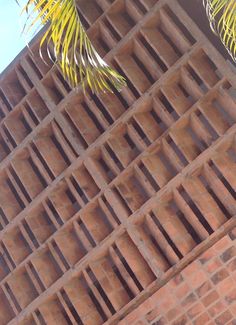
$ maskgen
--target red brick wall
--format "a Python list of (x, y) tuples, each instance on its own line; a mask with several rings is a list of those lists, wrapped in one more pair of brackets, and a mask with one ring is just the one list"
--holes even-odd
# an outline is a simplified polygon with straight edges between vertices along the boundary
[(148, 324), (157, 325), (183, 325), (187, 324), (200, 325), (236, 325), (236, 228), (225, 236), (185, 268), (177, 275), (142, 304), (128, 315), (124, 320), (120, 321), (119, 325), (131, 325), (129, 324), (140, 325)]

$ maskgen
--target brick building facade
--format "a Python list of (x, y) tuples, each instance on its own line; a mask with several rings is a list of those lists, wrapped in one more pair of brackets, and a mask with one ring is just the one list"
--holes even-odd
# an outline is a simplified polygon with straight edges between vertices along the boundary
[(0, 87), (0, 325), (82, 324), (87, 325), (113, 324), (128, 325), (206, 325), (236, 325), (236, 148), (236, 126), (235, 75), (176, 0), (81, 0), (79, 8), (82, 21), (99, 53), (127, 79), (128, 86), (119, 93), (94, 95), (88, 92), (86, 96), (80, 91), (73, 93), (56, 66), (46, 65), (39, 59), (37, 38), (32, 45), (33, 56), (27, 49), (1, 74)]

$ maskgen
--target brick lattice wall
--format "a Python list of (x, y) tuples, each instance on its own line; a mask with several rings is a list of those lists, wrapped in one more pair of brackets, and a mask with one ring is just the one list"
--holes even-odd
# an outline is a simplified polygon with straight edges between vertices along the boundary
[[(104, 58), (127, 78), (128, 86), (119, 93), (95, 95), (72, 91), (56, 66), (46, 65), (39, 58), (37, 40), (32, 46), (33, 55), (26, 50), (1, 76), (0, 85), (0, 318), (0, 325), (83, 324), (87, 325), (118, 324), (204, 324), (231, 324), (236, 317), (234, 301), (235, 267), (235, 249), (234, 233), (236, 209), (236, 125), (235, 77), (219, 54), (210, 44), (175, 0), (80, 0), (79, 5), (81, 18), (96, 48)], [(213, 296), (201, 296), (201, 286)]]

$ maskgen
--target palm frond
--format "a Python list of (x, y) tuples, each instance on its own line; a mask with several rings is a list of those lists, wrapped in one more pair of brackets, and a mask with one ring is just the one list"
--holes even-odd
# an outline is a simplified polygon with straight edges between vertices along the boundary
[(218, 35), (234, 61), (236, 61), (236, 0), (203, 0), (203, 1), (210, 24), (211, 28), (214, 33)]
[(69, 82), (74, 89), (80, 84), (84, 90), (87, 84), (93, 92), (106, 91), (112, 91), (111, 85), (120, 91), (122, 87), (126, 84), (125, 79), (118, 73), (109, 66), (106, 63), (99, 55), (91, 43), (80, 20), (77, 9), (75, 0), (28, 0), (23, 10), (29, 16), (24, 27), (24, 32), (29, 33), (39, 22), (43, 25), (49, 25), (41, 40), (40, 45), (40, 54), (43, 60), (44, 58), (41, 50), (44, 44), (46, 44), (48, 55), (51, 59), (50, 48), (52, 46), (52, 51), (57, 63), (60, 65), (63, 75)]

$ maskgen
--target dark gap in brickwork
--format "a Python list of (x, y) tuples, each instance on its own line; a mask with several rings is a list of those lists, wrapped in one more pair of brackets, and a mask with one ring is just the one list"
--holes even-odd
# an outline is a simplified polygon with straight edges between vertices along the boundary
[(62, 219), (55, 208), (51, 201), (48, 199), (47, 198), (46, 202), (54, 217), (57, 222), (61, 227), (64, 223)]
[(67, 270), (71, 269), (70, 268), (70, 267), (66, 259), (62, 253), (60, 249), (54, 239), (51, 242), (54, 249), (58, 256), (62, 262), (64, 266), (66, 269)]
[(6, 182), (10, 189), (12, 193), (22, 210), (26, 207), (25, 206), (24, 202), (23, 202), (18, 194), (17, 190), (15, 188), (12, 183), (8, 178), (6, 181)]
[(183, 165), (186, 166), (188, 165), (188, 162), (184, 155), (177, 145), (176, 145), (174, 141), (170, 136), (169, 134), (166, 138), (167, 143), (169, 144), (175, 153), (179, 158)]
[(91, 94), (91, 97), (98, 108), (105, 118), (109, 124), (113, 124), (114, 120), (113, 122), (112, 115), (111, 117), (109, 110), (108, 112), (105, 106), (104, 106), (99, 97), (95, 94)]
[(5, 133), (8, 139), (14, 148), (16, 148), (17, 145), (14, 139), (8, 130), (5, 125), (3, 125), (1, 126)]
[(35, 311), (35, 313), (37, 318), (40, 324), (41, 325), (47, 325), (42, 315), (38, 309)]
[(22, 224), (26, 231), (34, 246), (37, 248), (39, 247), (39, 245), (38, 241), (32, 231), (28, 224), (24, 219), (22, 222)]
[(67, 165), (68, 167), (71, 163), (62, 146), (56, 137), (57, 136), (51, 135), (50, 137), (54, 145), (55, 145), (59, 152), (61, 156)]
[(132, 119), (128, 122), (131, 123), (137, 132), (138, 134), (144, 142), (147, 145), (145, 146), (149, 146), (151, 143), (149, 139), (147, 137), (144, 131), (143, 130), (134, 118), (130, 118)]
[(182, 184), (178, 189), (180, 194), (184, 200), (193, 212), (199, 221), (207, 231), (209, 235), (213, 233), (213, 230), (210, 225), (207, 221), (204, 216), (199, 209), (190, 196), (187, 192), (183, 187)]
[(209, 164), (209, 165), (217, 176), (222, 182), (226, 188), (235, 200), (236, 200), (236, 193), (232, 186), (230, 184), (223, 175), (211, 159), (208, 164)]
[(229, 219), (233, 216), (231, 214), (228, 210), (220, 200), (218, 197), (212, 189), (206, 180), (205, 176), (201, 175), (199, 175), (199, 178), (202, 183), (206, 189), (218, 206), (225, 216)]
[(88, 202), (88, 199), (85, 192), (84, 191), (80, 186), (78, 183), (78, 182), (72, 175), (70, 179), (74, 187), (78, 193), (79, 195), (82, 199), (85, 204), (89, 203)]
[(54, 180), (55, 178), (55, 177), (47, 164), (44, 159), (37, 147), (34, 143), (31, 143), (31, 146), (34, 152), (39, 159), (41, 163), (45, 169), (51, 179)]
[(108, 209), (114, 219), (119, 226), (121, 223), (114, 211), (112, 207), (105, 197), (106, 196), (102, 195), (101, 198), (104, 203)]
[(92, 247), (96, 247), (96, 244), (93, 238), (85, 225), (81, 219), (79, 220), (77, 220), (77, 222), (83, 232), (92, 246)]
[(187, 39), (192, 46), (196, 41), (195, 40), (188, 29), (185, 27), (173, 12), (168, 6), (165, 6), (165, 10), (167, 14), (168, 14), (171, 19), (181, 31), (183, 34)]
[(85, 110), (94, 123), (97, 128), (101, 134), (105, 131), (105, 130), (98, 120), (94, 113), (92, 111), (89, 107), (87, 103), (84, 101), (80, 103), (82, 104), (81, 105)]
[(41, 173), (38, 168), (35, 164), (31, 157), (30, 158), (29, 156), (28, 161), (34, 172), (38, 178), (42, 186), (45, 188), (47, 187), (47, 183)]
[(66, 304), (74, 318), (76, 322), (76, 324), (81, 325), (83, 325), (83, 323), (80, 317), (71, 301), (64, 289), (61, 289), (60, 292)]
[(95, 275), (89, 266), (86, 270), (90, 278), (93, 283), (93, 284), (97, 289), (102, 298), (110, 311), (113, 316), (116, 312), (116, 311), (109, 299)]
[(32, 68), (36, 74), (39, 79), (43, 79), (41, 78), (43, 77), (40, 71), (36, 65), (35, 63), (30, 56), (27, 56), (26, 60), (27, 60), (29, 64)]
[(161, 224), (158, 219), (158, 215), (157, 217), (151, 210), (150, 215), (152, 219), (163, 235), (175, 253), (178, 257), (180, 260), (181, 258), (182, 260), (183, 256), (174, 243), (170, 237)]
[(148, 180), (151, 185), (156, 192), (158, 192), (160, 189), (159, 185), (158, 185), (153, 177), (149, 171), (143, 163), (141, 162), (139, 165), (139, 167), (140, 169)]
[(88, 294), (90, 297), (97, 310), (104, 322), (108, 319), (99, 302), (92, 291), (92, 290), (89, 286), (83, 276), (80, 280), (81, 281), (83, 286), (88, 293)]
[(112, 246), (117, 255), (124, 266), (126, 270), (129, 274), (130, 276), (133, 280), (140, 292), (144, 289), (143, 288), (141, 284), (134, 273), (130, 267), (128, 263), (123, 256), (119, 249), (116, 245), (117, 244), (113, 244)]
[(151, 46), (146, 40), (143, 36), (140, 35), (139, 38), (144, 47), (147, 49), (150, 54), (160, 67), (163, 72), (166, 72), (168, 69), (166, 65), (160, 57), (154, 50)]

